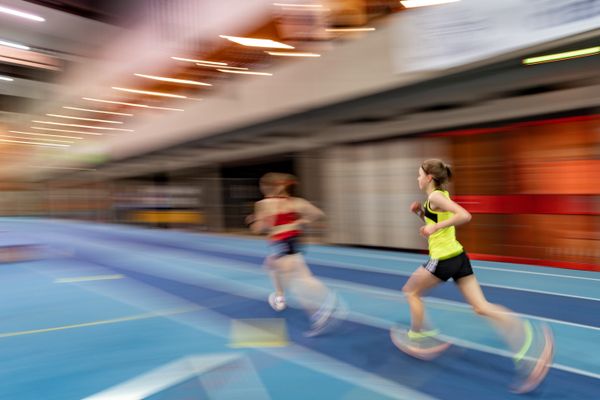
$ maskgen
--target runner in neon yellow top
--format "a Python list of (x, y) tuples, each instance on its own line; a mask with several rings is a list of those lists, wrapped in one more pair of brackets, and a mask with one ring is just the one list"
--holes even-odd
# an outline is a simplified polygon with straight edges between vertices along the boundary
[[(455, 227), (451, 225), (437, 231), (428, 237), (430, 257), (434, 259), (443, 260), (451, 258), (463, 253), (463, 246), (457, 241), (455, 233)], [(454, 214), (450, 211), (432, 210), (429, 204), (429, 199), (423, 205), (425, 225), (433, 225), (439, 222), (445, 221), (451, 218)], [(436, 189), (435, 191), (439, 192), (448, 199), (450, 199), (448, 191)]]
[(413, 356), (423, 359), (432, 359), (448, 348), (450, 344), (437, 338), (438, 331), (430, 328), (425, 318), (425, 311), (422, 296), (430, 289), (452, 278), (467, 301), (476, 313), (489, 319), (499, 332), (513, 352), (517, 375), (517, 381), (512, 388), (513, 392), (524, 393), (534, 390), (544, 378), (552, 361), (554, 345), (551, 332), (546, 325), (535, 326), (516, 317), (514, 313), (502, 306), (490, 303), (486, 299), (474, 274), (469, 259), (455, 236), (455, 227), (467, 223), (472, 219), (470, 213), (451, 199), (445, 187), (452, 176), (451, 168), (438, 158), (425, 161), (419, 169), (418, 182), (419, 188), (428, 195), (422, 206), (419, 202), (412, 203), (410, 210), (419, 216), (425, 223), (420, 229), (420, 234), (428, 240), (430, 257), (428, 261), (414, 272), (402, 289), (410, 308), (411, 318), (411, 326), (408, 331), (393, 327), (390, 333), (393, 343), (401, 350)]

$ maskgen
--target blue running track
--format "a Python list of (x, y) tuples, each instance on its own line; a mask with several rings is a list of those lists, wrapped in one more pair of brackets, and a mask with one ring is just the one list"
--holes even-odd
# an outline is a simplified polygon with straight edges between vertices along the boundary
[[(389, 326), (409, 323), (408, 308), (399, 290), (412, 272), (426, 257), (410, 253), (316, 245), (306, 246), (306, 257), (314, 273), (340, 294), (350, 309), (349, 318), (328, 335), (306, 339), (307, 317), (294, 306), (278, 314), (265, 301), (272, 288), (261, 264), (268, 250), (264, 241), (259, 239), (147, 229), (126, 226), (20, 218), (0, 219), (0, 248), (20, 242), (41, 245), (43, 249), (37, 260), (0, 264), (1, 315), (0, 326), (0, 399), (91, 399), (149, 399), (153, 400), (214, 399), (354, 400), (389, 399), (567, 399), (580, 400), (600, 398), (600, 277), (597, 273), (504, 263), (474, 262), (474, 269), (487, 297), (536, 323), (547, 323), (553, 330), (556, 342), (555, 361), (545, 382), (534, 392), (521, 397), (507, 390), (513, 378), (512, 360), (503, 343), (486, 321), (474, 315), (451, 282), (432, 290), (425, 299), (431, 319), (454, 345), (439, 358), (429, 363), (413, 359), (398, 351), (389, 340)], [(240, 344), (234, 340), (234, 327), (249, 320), (259, 324), (274, 322), (286, 330), (275, 342)]]

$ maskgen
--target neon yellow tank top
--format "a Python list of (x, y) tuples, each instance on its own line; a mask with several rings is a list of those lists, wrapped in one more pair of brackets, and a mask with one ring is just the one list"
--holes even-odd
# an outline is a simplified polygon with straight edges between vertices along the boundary
[[(428, 239), (430, 258), (433, 259), (443, 260), (453, 257), (462, 253), (463, 249), (462, 245), (457, 241), (454, 226), (450, 226), (439, 230), (428, 237)], [(424, 217), (426, 225), (430, 225), (447, 220), (454, 215), (452, 212), (433, 211), (429, 205), (429, 199), (423, 204), (423, 209), (425, 210)], [(449, 193), (444, 190), (435, 190), (442, 193), (445, 197), (450, 198)]]

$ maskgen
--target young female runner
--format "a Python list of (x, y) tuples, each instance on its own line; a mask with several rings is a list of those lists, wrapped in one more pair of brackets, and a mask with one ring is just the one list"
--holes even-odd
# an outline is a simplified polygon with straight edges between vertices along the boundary
[(315, 336), (323, 333), (331, 328), (334, 322), (342, 317), (344, 307), (338, 297), (313, 275), (305, 262), (300, 249), (300, 238), (304, 225), (323, 217), (324, 213), (305, 199), (290, 196), (290, 187), (296, 183), (296, 179), (292, 175), (279, 173), (268, 173), (260, 179), (260, 188), (265, 198), (255, 203), (255, 213), (248, 218), (254, 233), (267, 233), (270, 241), (271, 253), (265, 260), (265, 265), (270, 272), (275, 290), (267, 299), (273, 310), (280, 311), (286, 308), (286, 292), (290, 291), (309, 315), (311, 322), (311, 327), (306, 336)]
[(422, 299), (424, 293), (441, 283), (452, 278), (467, 301), (476, 313), (487, 318), (500, 333), (514, 354), (514, 360), (517, 373), (517, 382), (511, 389), (519, 394), (531, 391), (539, 385), (546, 375), (553, 356), (553, 337), (548, 327), (544, 326), (536, 331), (529, 321), (518, 319), (510, 310), (487, 301), (473, 272), (469, 259), (455, 236), (455, 227), (471, 221), (471, 215), (462, 207), (450, 199), (449, 193), (445, 190), (445, 186), (452, 176), (451, 168), (438, 158), (425, 161), (418, 170), (418, 184), (420, 189), (428, 195), (423, 205), (415, 201), (411, 206), (411, 211), (419, 216), (426, 224), (420, 228), (420, 234), (428, 239), (430, 260), (415, 271), (402, 289), (410, 308), (411, 318), (411, 327), (407, 332), (395, 327), (390, 332), (393, 343), (401, 350), (413, 356), (423, 359), (432, 359), (448, 348), (449, 344), (436, 338), (438, 331), (430, 327), (425, 319), (425, 311)]

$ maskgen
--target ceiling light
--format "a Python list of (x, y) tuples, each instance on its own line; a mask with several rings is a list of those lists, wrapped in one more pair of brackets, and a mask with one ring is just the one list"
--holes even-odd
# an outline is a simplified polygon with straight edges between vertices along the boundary
[[(50, 142), (69, 143), (75, 143), (71, 141), (59, 140), (53, 139), (35, 138), (36, 141), (37, 140), (38, 140), (46, 142)], [(29, 140), (34, 140), (26, 137), (7, 135), (0, 135), (0, 137), (5, 137), (14, 139)]]
[(278, 42), (268, 39), (261, 39), (240, 37), (228, 36), (224, 35), (220, 35), (220, 37), (239, 44), (244, 46), (255, 47), (273, 48), (288, 49), (294, 49), (294, 47), (283, 43)]
[(45, 19), (39, 16), (32, 14), (12, 9), (2, 6), (0, 6), (0, 13), (10, 14), (11, 15), (31, 20), (39, 22), (43, 22), (46, 20)]
[(0, 80), (7, 81), (14, 81), (14, 79), (6, 76), (0, 76)]
[(270, 51), (266, 51), (267, 54), (275, 56), (279, 56), (300, 57), (320, 57), (320, 54), (312, 53), (292, 52), (284, 52)]
[(299, 8), (321, 8), (324, 7), (320, 4), (296, 4), (278, 3), (273, 3), (274, 6), (286, 7)]
[(126, 88), (116, 87), (112, 87), (112, 89), (122, 91), (141, 94), (157, 96), (175, 98), (188, 98), (185, 96), (159, 92), (150, 91), (146, 91), (142, 90)]
[(63, 106), (63, 108), (68, 109), (81, 111), (97, 113), (108, 114), (124, 116), (133, 116), (133, 114), (115, 112), (103, 111), (89, 109), (79, 108), (75, 107)]
[(457, 2), (461, 0), (406, 0), (404, 1), (400, 1), (401, 4), (406, 8), (412, 8), (428, 6), (438, 5)]
[(123, 131), (132, 132), (134, 131), (130, 129), (114, 128), (102, 127), (73, 124), (62, 123), (46, 121), (39, 121), (35, 120), (31, 122), (38, 123), (65, 126), (77, 127), (93, 129), (106, 130), (110, 130)]
[(0, 46), (6, 46), (15, 48), (23, 50), (30, 50), (30, 47), (20, 44), (3, 40), (0, 40)]
[(342, 33), (349, 32), (358, 32), (375, 31), (376, 29), (372, 27), (363, 27), (361, 28), (327, 28), (326, 31), (329, 32), (338, 32)]
[(129, 103), (123, 102), (106, 100), (91, 98), (83, 97), (82, 99), (90, 101), (100, 102), (104, 103), (117, 104), (130, 106), (135, 107), (151, 109), (167, 110), (174, 111), (184, 111), (183, 109), (179, 109), (162, 107), (150, 106), (142, 104)]
[(21, 141), (6, 139), (0, 139), (0, 142), (7, 143), (11, 143), (22, 144), (40, 146), (62, 147), (70, 147), (70, 145), (63, 144), (45, 143), (33, 142)]
[(230, 66), (226, 66), (221, 68), (224, 68), (222, 69), (237, 70), (249, 70), (249, 68), (245, 67), (238, 67)]
[(45, 169), (55, 169), (68, 170), (87, 171), (96, 171), (97, 169), (86, 168), (72, 167), (67, 167), (49, 166), (45, 166), (31, 165), (28, 167), (32, 168)]
[(274, 74), (264, 72), (244, 71), (239, 71), (222, 69), (218, 69), (218, 71), (228, 73), (238, 74), (257, 75), (267, 76), (271, 76)]
[(219, 62), (208, 61), (202, 60), (198, 60), (185, 58), (177, 57), (172, 57), (170, 58), (175, 60), (182, 61), (197, 63), (200, 63), (211, 64), (219, 66), (224, 66), (228, 65), (227, 63)]
[(102, 136), (103, 134), (104, 133), (90, 132), (80, 131), (68, 130), (49, 128), (32, 126), (31, 129), (35, 129), (47, 131), (52, 131), (61, 132), (72, 133), (90, 135), (98, 136)]
[(63, 115), (51, 114), (45, 114), (48, 116), (60, 118), (72, 119), (88, 121), (99, 122), (104, 123), (119, 124), (123, 124), (123, 122), (119, 121), (106, 120), (96, 119), (77, 117)]
[(196, 85), (205, 86), (211, 86), (213, 85), (207, 83), (196, 81), (191, 80), (179, 79), (164, 77), (159, 76), (147, 75), (135, 73), (134, 75), (140, 77), (156, 80), (161, 81), (177, 83)]
[(196, 63), (197, 66), (215, 68), (219, 68), (235, 70), (248, 70), (248, 68), (244, 67), (223, 66), (212, 65), (201, 63)]
[(541, 56), (523, 59), (522, 63), (526, 65), (530, 65), (551, 62), (561, 61), (570, 59), (583, 57), (595, 55), (600, 54), (600, 46), (576, 50), (572, 51)]
[(31, 135), (49, 137), (53, 137), (71, 139), (83, 140), (83, 138), (79, 137), (60, 135), (46, 134), (40, 133), (36, 133), (17, 131), (12, 131), (11, 129), (10, 133), (14, 133), (26, 135)]

